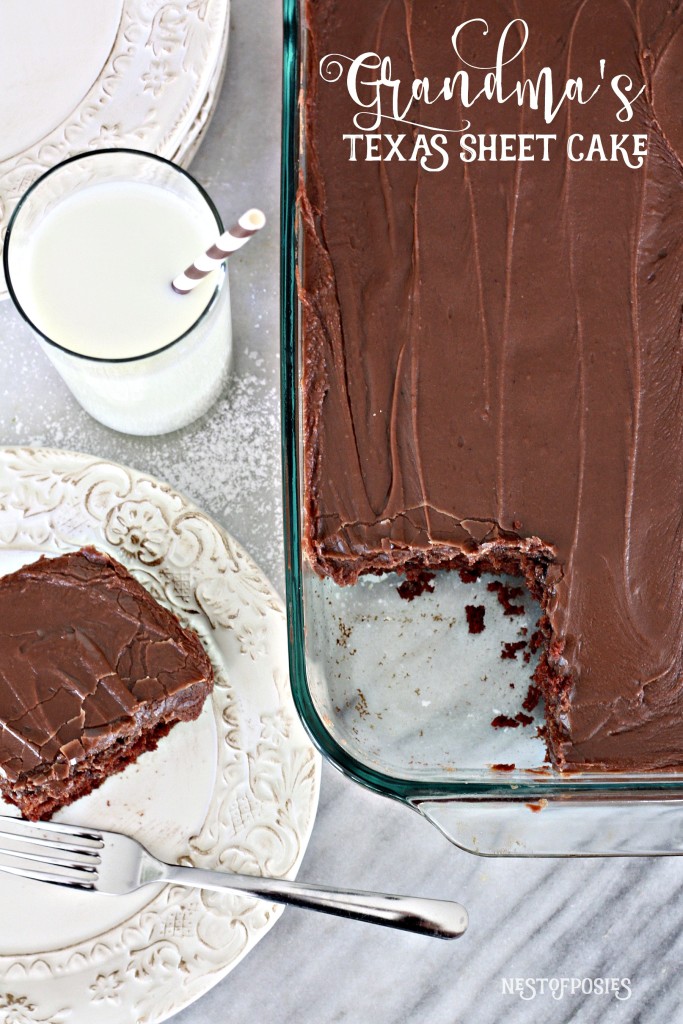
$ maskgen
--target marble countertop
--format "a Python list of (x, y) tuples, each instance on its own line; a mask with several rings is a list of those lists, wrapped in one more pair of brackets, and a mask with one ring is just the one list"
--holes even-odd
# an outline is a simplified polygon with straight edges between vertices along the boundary
[[(525, 1022), (637, 1022), (670, 1024), (679, 1018), (683, 994), (683, 864), (679, 859), (601, 860), (485, 860), (458, 850), (414, 812), (359, 788), (324, 765), (319, 815), (299, 876), (309, 881), (457, 899), (468, 907), (471, 925), (464, 939), (448, 943), (290, 909), (241, 964), (203, 998), (173, 1018), (180, 1024), (222, 1024), (257, 1021), (261, 1024), (358, 1024), (371, 1019), (375, 1024), (521, 1024)], [(279, 444), (278, 221), (281, 21), (276, 0), (234, 0), (226, 79), (214, 119), (192, 167), (226, 218), (259, 204), (268, 216), (271, 228), (232, 260), (231, 273), (235, 351), (235, 371), (227, 393), (201, 422), (166, 438), (138, 439), (109, 432), (80, 410), (7, 301), (0, 306), (0, 443), (35, 444), (92, 452), (152, 473), (189, 496), (240, 540), (283, 593)], [(510, 979), (617, 978), (630, 981), (630, 998), (566, 991), (560, 999), (537, 983), (534, 999), (510, 993)]]

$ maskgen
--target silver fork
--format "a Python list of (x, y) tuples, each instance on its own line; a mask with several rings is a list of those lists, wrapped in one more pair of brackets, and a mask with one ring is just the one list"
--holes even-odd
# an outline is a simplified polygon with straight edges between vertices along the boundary
[(308, 885), (304, 882), (241, 875), (168, 864), (157, 859), (137, 840), (115, 832), (51, 822), (31, 823), (22, 819), (0, 816), (0, 871), (77, 890), (115, 895), (126, 894), (151, 883), (162, 882), (241, 894), (260, 899), (312, 909), (348, 918), (380, 924), (406, 931), (447, 939), (456, 938), (466, 930), (468, 919), (466, 909), (456, 902)]

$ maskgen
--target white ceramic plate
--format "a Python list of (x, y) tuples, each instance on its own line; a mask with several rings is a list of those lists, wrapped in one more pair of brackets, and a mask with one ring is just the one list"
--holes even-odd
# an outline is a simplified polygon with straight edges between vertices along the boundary
[[(200, 634), (216, 670), (215, 693), (196, 722), (180, 724), (152, 751), (96, 791), (55, 816), (55, 820), (111, 828), (137, 836), (160, 857), (198, 866), (290, 877), (296, 873), (310, 835), (317, 805), (320, 764), (297, 719), (288, 688), (286, 620), (279, 599), (247, 554), (218, 526), (168, 486), (135, 471), (88, 456), (45, 449), (0, 449), (0, 574), (44, 554), (55, 554), (89, 544), (114, 555), (163, 603)], [(172, 886), (149, 888), (122, 898), (83, 894), (0, 875), (0, 1020), (20, 1024), (149, 1024), (163, 1020), (198, 997), (232, 969), (276, 921), (281, 909), (264, 902)], [(1, 813), (16, 812), (0, 801)]]
[[(210, 120), (222, 79), (227, 49), (230, 0), (1, 0), (0, 7), (0, 230), (3, 236), (11, 213), (26, 188), (45, 170), (69, 156), (90, 149), (124, 146), (153, 152), (187, 167)], [(7, 296), (4, 279), (0, 279), (0, 299)]]

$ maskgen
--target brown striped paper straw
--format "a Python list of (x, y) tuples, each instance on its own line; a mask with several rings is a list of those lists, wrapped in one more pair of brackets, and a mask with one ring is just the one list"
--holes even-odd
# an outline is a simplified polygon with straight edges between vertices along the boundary
[(236, 224), (223, 233), (215, 243), (192, 263), (187, 269), (173, 280), (172, 287), (179, 294), (186, 294), (196, 287), (201, 280), (220, 266), (222, 262), (239, 249), (267, 223), (264, 213), (257, 209), (250, 209), (240, 217)]

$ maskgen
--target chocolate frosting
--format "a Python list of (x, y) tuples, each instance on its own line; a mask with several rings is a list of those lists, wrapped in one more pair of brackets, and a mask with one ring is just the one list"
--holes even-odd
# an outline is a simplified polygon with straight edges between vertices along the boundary
[(156, 603), (146, 590), (116, 561), (90, 548), (55, 558), (44, 558), (0, 580), (0, 771), (9, 782), (34, 771), (56, 778), (69, 773), (68, 761), (81, 761), (136, 729), (178, 716), (184, 692), (201, 680), (213, 679), (211, 664), (195, 634), (182, 628), (176, 617)]
[[(561, 766), (652, 769), (683, 765), (683, 386), (683, 5), (672, 0), (552, 0), (430, 0), (308, 0), (309, 41), (306, 112), (306, 183), (300, 198), (305, 232), (304, 270), (305, 473), (309, 555), (318, 570), (350, 583), (362, 572), (480, 558), (506, 547), (524, 567), (550, 565), (542, 590), (552, 639), (548, 664), (566, 683), (566, 694), (555, 705), (554, 757)], [(646, 87), (628, 124), (617, 122), (615, 94), (605, 86), (591, 102), (564, 104), (551, 125), (527, 106), (483, 102), (466, 111), (456, 101), (414, 105), (411, 120), (456, 130), (469, 119), (474, 133), (556, 133), (549, 161), (465, 163), (458, 158), (459, 136), (448, 136), (449, 164), (441, 173), (426, 172), (417, 162), (348, 160), (355, 106), (344, 83), (322, 80), (318, 63), (327, 53), (391, 55), (393, 75), (406, 83), (424, 75), (438, 82), (462, 68), (449, 42), (456, 25), (475, 17), (489, 21), (489, 35), (472, 30), (462, 45), (471, 64), (492, 65), (501, 30), (516, 16), (529, 22), (529, 42), (511, 77), (534, 77), (547, 65), (558, 83), (579, 75), (594, 83), (600, 62)], [(646, 133), (648, 155), (641, 170), (619, 162), (568, 162), (564, 145), (569, 134)], [(414, 136), (421, 130), (385, 120), (377, 132)], [(476, 88), (485, 74), (468, 68)]]

